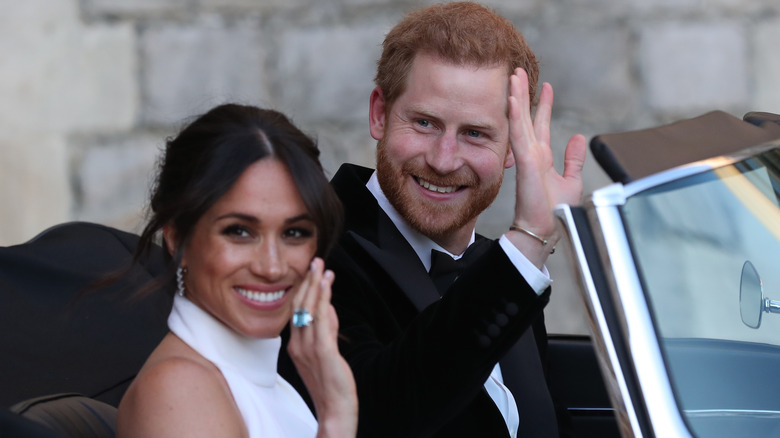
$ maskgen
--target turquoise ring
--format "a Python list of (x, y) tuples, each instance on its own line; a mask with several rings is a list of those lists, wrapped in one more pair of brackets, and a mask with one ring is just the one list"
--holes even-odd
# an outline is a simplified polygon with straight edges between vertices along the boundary
[(293, 312), (292, 322), (293, 326), (298, 327), (307, 327), (312, 323), (314, 318), (311, 315), (306, 309), (298, 309)]

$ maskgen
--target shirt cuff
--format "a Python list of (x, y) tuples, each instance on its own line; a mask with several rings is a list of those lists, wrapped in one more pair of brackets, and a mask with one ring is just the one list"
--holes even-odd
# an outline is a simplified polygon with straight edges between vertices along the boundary
[(499, 244), (507, 256), (520, 274), (537, 294), (540, 295), (552, 284), (552, 280), (546, 267), (547, 266), (543, 266), (541, 271), (523, 255), (509, 240), (506, 236), (502, 235), (499, 240)]

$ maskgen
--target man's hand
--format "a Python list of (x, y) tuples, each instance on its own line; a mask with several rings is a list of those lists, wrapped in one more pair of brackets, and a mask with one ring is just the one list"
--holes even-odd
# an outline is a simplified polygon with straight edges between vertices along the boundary
[[(541, 268), (559, 237), (552, 211), (557, 204), (578, 204), (583, 192), (582, 171), (586, 154), (586, 138), (581, 135), (575, 135), (569, 140), (565, 152), (563, 175), (558, 174), (554, 167), (550, 143), (550, 124), (553, 101), (553, 91), (550, 84), (543, 83), (539, 104), (532, 122), (527, 74), (523, 69), (518, 68), (510, 78), (509, 115), (509, 132), (512, 152), (516, 163), (516, 200), (514, 225), (531, 232), (511, 231), (505, 235), (534, 264)], [(547, 241), (546, 246), (530, 232)]]

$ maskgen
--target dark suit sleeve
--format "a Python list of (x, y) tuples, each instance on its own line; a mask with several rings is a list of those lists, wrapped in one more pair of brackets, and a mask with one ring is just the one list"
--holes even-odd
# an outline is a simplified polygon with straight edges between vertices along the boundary
[(338, 313), (342, 336), (341, 351), (352, 367), (357, 383), (360, 406), (359, 436), (430, 436), (466, 409), (480, 391), (496, 363), (540, 314), (549, 297), (549, 290), (539, 297), (518, 273), (497, 243), (493, 242), (487, 253), (457, 280), (442, 299), (418, 313), (385, 272), (372, 264), (370, 258), (357, 247), (340, 246), (329, 260), (329, 267), (336, 272), (333, 301)]
[[(548, 388), (552, 388), (552, 382), (550, 376), (550, 362), (548, 352), (548, 339), (543, 312), (534, 322), (532, 326), (533, 332), (543, 369), (546, 382)], [(558, 398), (554, 392), (551, 392), (551, 399), (554, 406), (558, 429), (558, 436), (561, 438), (569, 438), (573, 436), (573, 428), (570, 415), (565, 404)]]

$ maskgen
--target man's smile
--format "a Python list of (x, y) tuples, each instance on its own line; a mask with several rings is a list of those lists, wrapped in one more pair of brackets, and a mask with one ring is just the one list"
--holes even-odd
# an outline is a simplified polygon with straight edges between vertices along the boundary
[(441, 185), (443, 186), (436, 185), (430, 182), (419, 177), (414, 177), (415, 181), (422, 187), (427, 190), (439, 193), (451, 193), (455, 191), (459, 190), (465, 186), (451, 185), (447, 186)]

